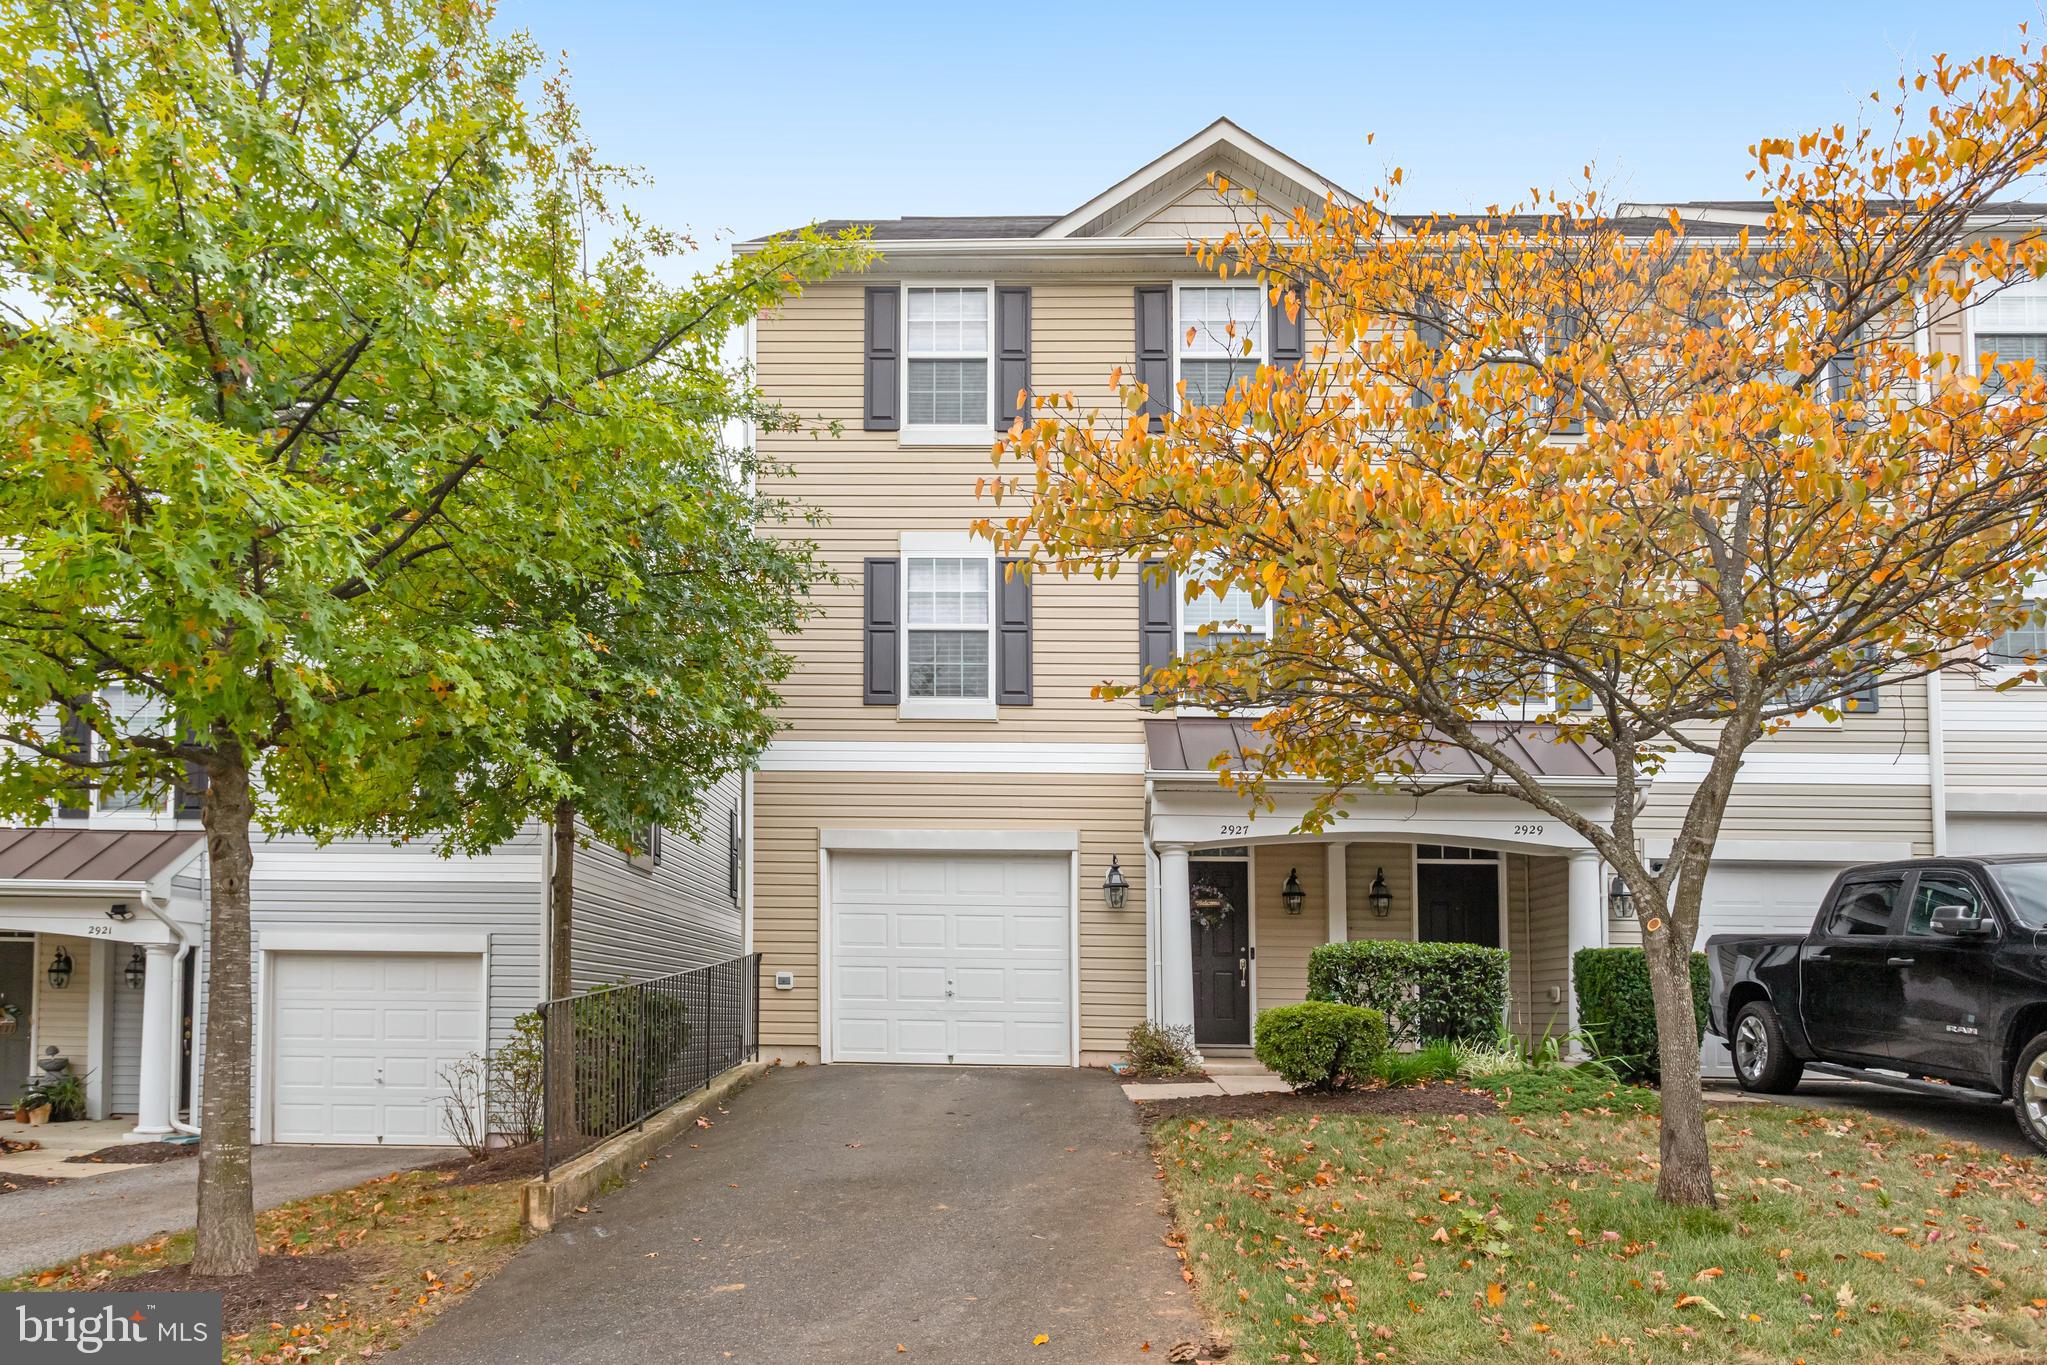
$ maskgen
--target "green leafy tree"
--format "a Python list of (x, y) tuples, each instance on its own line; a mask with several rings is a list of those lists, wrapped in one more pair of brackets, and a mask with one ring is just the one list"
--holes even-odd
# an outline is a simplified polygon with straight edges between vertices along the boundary
[(527, 741), (526, 710), (558, 700), (561, 649), (530, 632), (478, 628), (478, 584), (630, 583), (643, 553), (618, 531), (671, 502), (728, 329), (806, 281), (845, 265), (847, 249), (806, 235), (680, 288), (662, 282), (661, 264), (690, 244), (609, 204), (622, 176), (590, 154), (560, 81), (529, 112), (519, 92), (539, 71), (530, 42), (492, 35), (490, 8), (415, 0), (182, 3), (172, 0), (0, 0), (0, 534), (9, 548), (0, 613), (0, 808), (34, 821), (77, 793), (151, 795), (203, 774), (211, 915), (196, 1275), (246, 1274), (257, 1261), (250, 1173), (250, 898), (253, 829), (353, 829), (389, 790), (385, 770), (441, 744), (488, 755), (506, 780), (567, 793), (571, 779)]

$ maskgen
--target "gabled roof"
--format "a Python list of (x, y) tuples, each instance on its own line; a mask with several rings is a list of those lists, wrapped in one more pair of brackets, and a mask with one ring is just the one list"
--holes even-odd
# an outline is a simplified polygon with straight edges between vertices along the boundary
[(145, 883), (186, 861), (195, 853), (203, 837), (200, 831), (89, 830), (46, 828), (0, 828), (0, 891), (7, 880), (47, 882), (110, 883)]
[(1318, 203), (1333, 195), (1340, 201), (1357, 203), (1357, 196), (1224, 118), (1219, 118), (1205, 128), (1111, 186), (1051, 224), (1038, 235), (1054, 239), (1077, 235), (1123, 204), (1221, 154), (1234, 153), (1234, 158), (1263, 168), (1292, 183), (1307, 199)]

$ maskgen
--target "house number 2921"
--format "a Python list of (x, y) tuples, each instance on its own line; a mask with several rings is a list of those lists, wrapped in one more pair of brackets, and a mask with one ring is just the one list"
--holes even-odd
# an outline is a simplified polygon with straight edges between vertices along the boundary
[(1242, 824), (1223, 824), (1220, 828), (1220, 834), (1225, 837), (1232, 836), (1245, 836), (1250, 834), (1252, 828), (1248, 823)]

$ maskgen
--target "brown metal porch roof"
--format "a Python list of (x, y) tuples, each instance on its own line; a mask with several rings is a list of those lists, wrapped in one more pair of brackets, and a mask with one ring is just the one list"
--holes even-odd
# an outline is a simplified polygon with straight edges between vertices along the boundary
[(200, 831), (100, 830), (0, 827), (0, 880), (98, 882), (144, 882), (182, 861), (204, 837)]
[[(1154, 773), (1208, 772), (1215, 757), (1225, 754), (1261, 754), (1268, 746), (1267, 737), (1246, 720), (1224, 717), (1166, 717), (1146, 720), (1147, 766)], [(1611, 755), (1603, 748), (1560, 741), (1556, 726), (1513, 722), (1481, 722), (1472, 727), (1542, 779), (1599, 780), (1615, 776)], [(1473, 755), (1447, 744), (1423, 744), (1412, 751), (1422, 776), (1485, 778), (1489, 769)]]

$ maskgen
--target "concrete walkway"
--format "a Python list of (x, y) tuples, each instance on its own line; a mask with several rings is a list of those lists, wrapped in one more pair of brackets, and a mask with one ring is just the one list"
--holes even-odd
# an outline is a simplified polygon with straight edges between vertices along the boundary
[[(195, 1219), (197, 1162), (195, 1158), (127, 1168), (58, 1186), (22, 1190), (0, 1196), (0, 1278), (66, 1261), (83, 1254), (144, 1240), (158, 1233), (188, 1229)], [(263, 1209), (459, 1155), (455, 1148), (394, 1148), (265, 1146), (256, 1149), (253, 1165), (258, 1208)]]
[(679, 1361), (770, 1365), (895, 1361), (1079, 1363), (1163, 1361), (1175, 1342), (1201, 1339), (1196, 1312), (1171, 1249), (1156, 1172), (1129, 1104), (1112, 1080), (1090, 1071), (838, 1066), (776, 1069), (660, 1156), (629, 1185), (527, 1249), (398, 1355), (408, 1365), (653, 1365)]

